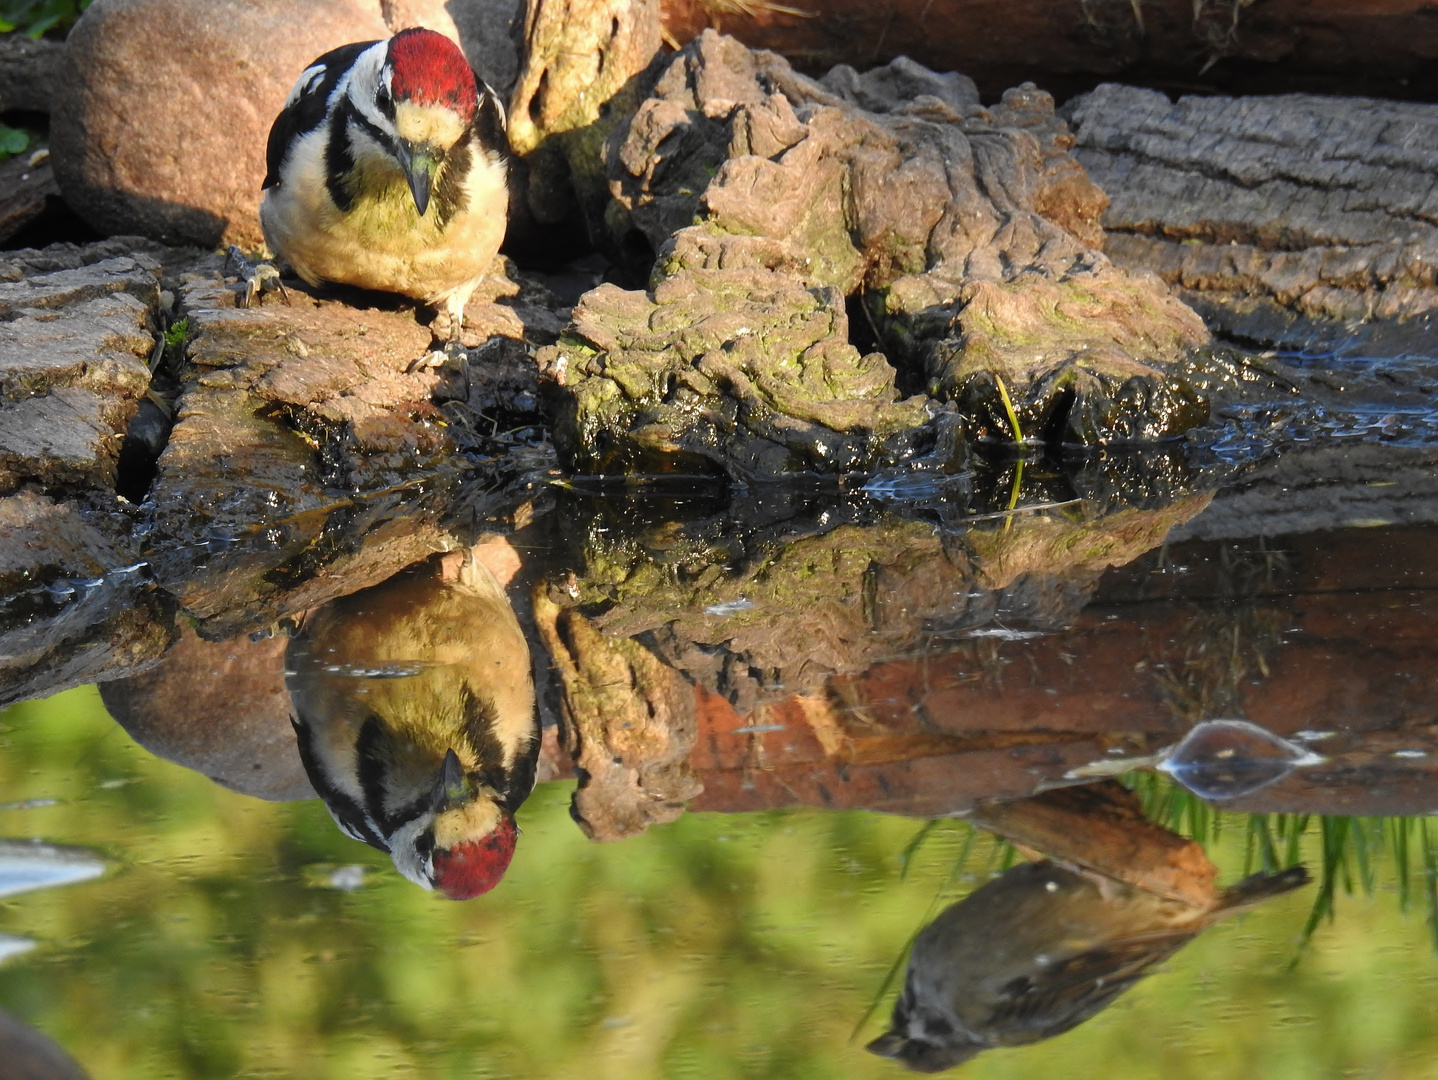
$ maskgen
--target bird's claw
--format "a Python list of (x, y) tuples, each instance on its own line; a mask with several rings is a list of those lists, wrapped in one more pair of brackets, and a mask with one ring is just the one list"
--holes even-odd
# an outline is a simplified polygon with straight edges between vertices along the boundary
[(226, 265), (245, 282), (246, 289), (240, 301), (241, 307), (250, 308), (266, 293), (278, 291), (286, 304), (290, 303), (289, 293), (283, 283), (278, 268), (271, 262), (262, 262), (252, 265), (237, 246), (232, 245), (228, 248)]
[(406, 370), (408, 374), (418, 370), (443, 368), (451, 370), (462, 370), (468, 359), (468, 352), (459, 341), (449, 341), (441, 349), (432, 350), (410, 364)]

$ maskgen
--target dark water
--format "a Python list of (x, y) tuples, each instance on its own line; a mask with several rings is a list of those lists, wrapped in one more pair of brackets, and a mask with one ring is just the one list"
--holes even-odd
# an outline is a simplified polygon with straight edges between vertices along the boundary
[[(557, 719), (563, 679), (547, 674), (529, 596), (548, 587), (611, 640), (631, 640), (681, 681), (688, 735), (651, 699), (644, 744), (614, 752), (688, 807), (612, 843), (589, 840), (612, 805), (594, 797), (571, 817), (572, 769), (550, 733), (512, 867), (493, 893), (456, 904), (403, 880), (386, 855), (342, 836), (319, 801), (266, 802), (219, 785), (291, 795), (304, 784), (287, 730), (257, 723), (264, 694), (282, 692), (287, 621), (249, 628), (172, 679), (81, 688), (0, 711), (0, 1006), (52, 1037), (94, 1077), (898, 1077), (903, 1067), (864, 1050), (887, 1027), (915, 935), (957, 901), (989, 888), (955, 916), (976, 944), (918, 945), (931, 967), (998, 988), (1009, 1012), (984, 1019), (970, 1041), (998, 1042), (958, 1068), (972, 1077), (1438, 1076), (1438, 839), (1426, 817), (1437, 809), (1438, 500), (1426, 443), (1365, 431), (1252, 468), (1197, 457), (1131, 469), (1010, 460), (959, 478), (882, 478), (848, 492), (628, 498), (561, 492), (513, 540), (488, 546), (539, 656), (541, 716)], [(1226, 885), (1301, 863), (1313, 880), (1221, 918)], [(334, 667), (347, 679), (418, 686), (431, 656), (409, 672)], [(1025, 886), (1025, 864), (1046, 854), (1057, 861)], [(72, 598), (35, 599), (34, 619)], [(141, 748), (109, 712), (151, 746), (190, 769)]]

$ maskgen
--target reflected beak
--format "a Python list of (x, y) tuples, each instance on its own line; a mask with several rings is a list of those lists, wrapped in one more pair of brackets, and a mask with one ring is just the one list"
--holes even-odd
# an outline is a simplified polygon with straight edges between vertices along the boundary
[(429, 203), (435, 175), (442, 160), (442, 153), (428, 144), (417, 145), (401, 142), (399, 146), (400, 161), (408, 182), (419, 216), (424, 217)]
[(432, 802), (436, 812), (441, 812), (454, 806), (472, 801), (477, 793), (476, 787), (464, 773), (463, 766), (454, 751), (450, 749), (446, 753), (441, 769), (433, 790)]

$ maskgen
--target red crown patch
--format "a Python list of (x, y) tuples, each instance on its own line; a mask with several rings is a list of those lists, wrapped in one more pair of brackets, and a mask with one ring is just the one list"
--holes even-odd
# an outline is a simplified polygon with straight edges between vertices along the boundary
[(403, 30), (390, 39), (386, 61), (392, 72), (391, 93), (396, 102), (408, 101), (423, 105), (438, 105), (452, 108), (468, 121), (477, 107), (477, 88), (474, 73), (457, 45), (439, 33), (421, 28)]

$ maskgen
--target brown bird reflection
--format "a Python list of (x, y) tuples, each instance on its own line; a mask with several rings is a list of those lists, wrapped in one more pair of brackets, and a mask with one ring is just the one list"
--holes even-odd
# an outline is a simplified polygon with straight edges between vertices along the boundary
[[(1064, 852), (1014, 867), (948, 908), (917, 936), (888, 1031), (867, 1045), (870, 1052), (897, 1059), (913, 1071), (937, 1072), (962, 1064), (984, 1049), (1028, 1044), (1059, 1035), (1088, 1020), (1216, 920), (1308, 882), (1304, 867), (1253, 875), (1224, 890), (1212, 887), (1211, 862), (1194, 868), (1192, 845), (1133, 815), (1132, 795), (1114, 783), (1097, 786), (1113, 805), (1095, 829), (1085, 829), (1082, 815), (1074, 813), (1076, 860)], [(1081, 801), (1059, 792), (1003, 807), (1004, 834), (1021, 846), (1037, 832), (1052, 837), (1054, 824), (1067, 811), (1096, 806), (1092, 790)], [(1111, 859), (1103, 858), (1093, 838), (1108, 833), (1116, 842), (1109, 844)]]

